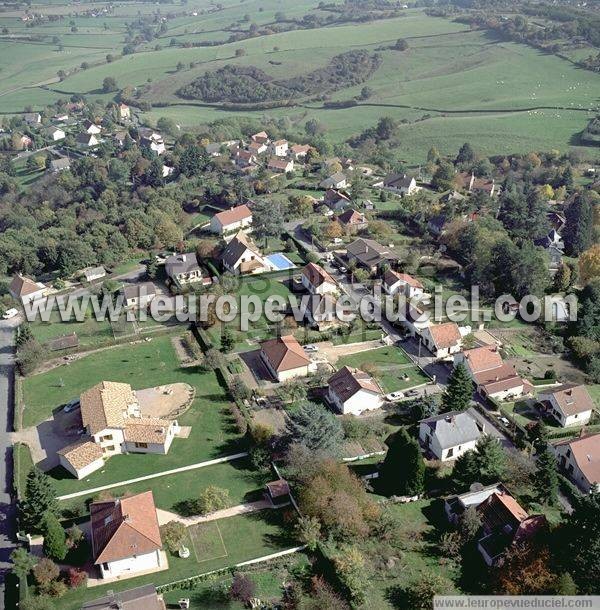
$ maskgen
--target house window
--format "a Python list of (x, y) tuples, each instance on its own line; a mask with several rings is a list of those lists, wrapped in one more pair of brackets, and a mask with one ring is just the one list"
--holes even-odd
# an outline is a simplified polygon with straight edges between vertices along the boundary
[(108, 571), (109, 569), (109, 564), (106, 562), (102, 564), (103, 569)]
[(112, 434), (110, 435), (106, 435), (100, 438), (100, 440), (101, 442), (108, 441), (112, 440), (113, 438)]
[(148, 446), (148, 444), (143, 442), (136, 442), (135, 445), (136, 448), (147, 448)]
[(114, 445), (110, 445), (103, 448), (103, 452), (108, 452), (116, 450)]
[(453, 456), (454, 454), (454, 448), (450, 448), (447, 453), (447, 457), (449, 458)]

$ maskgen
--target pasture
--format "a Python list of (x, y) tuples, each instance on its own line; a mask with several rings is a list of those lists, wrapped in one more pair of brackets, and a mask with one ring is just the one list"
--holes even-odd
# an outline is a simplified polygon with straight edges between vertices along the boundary
[[(142, 101), (155, 105), (143, 117), (152, 122), (165, 115), (190, 130), (225, 116), (259, 120), (265, 116), (290, 119), (293, 132), (302, 133), (305, 121), (313, 117), (325, 124), (329, 138), (338, 143), (376, 123), (383, 116), (391, 116), (402, 122), (400, 137), (403, 144), (400, 158), (410, 164), (419, 164), (432, 144), (443, 153), (453, 153), (467, 139), (482, 153), (497, 154), (556, 148), (564, 151), (578, 144), (577, 136), (598, 107), (600, 75), (580, 69), (568, 61), (516, 43), (502, 41), (489, 34), (446, 19), (431, 17), (416, 9), (405, 10), (401, 17), (358, 24), (352, 23), (266, 34), (229, 43), (231, 35), (248, 31), (249, 19), (259, 27), (272, 27), (281, 11), (287, 19), (324, 14), (313, 0), (230, 3), (218, 10), (206, 0), (191, 0), (185, 5), (171, 7), (163, 30), (151, 41), (138, 45), (137, 52), (106, 63), (106, 54), (120, 55), (127, 40), (127, 29), (141, 13), (156, 13), (160, 8), (124, 2), (106, 16), (93, 17), (83, 14), (86, 4), (76, 9), (53, 2), (50, 10), (66, 15), (61, 20), (26, 26), (12, 13), (0, 13), (0, 25), (10, 32), (0, 37), (0, 114), (20, 112), (28, 105), (39, 108), (58, 99), (81, 93), (91, 100), (109, 101), (115, 97), (100, 90), (104, 77), (114, 76), (119, 86), (137, 87)], [(321, 103), (297, 98), (295, 107), (236, 111), (179, 98), (174, 92), (200, 75), (231, 63), (259, 68), (274, 78), (293, 77), (327, 65), (332, 57), (354, 48), (380, 53), (383, 63), (366, 83), (338, 90), (330, 96), (331, 101), (346, 101), (354, 99), (366, 84), (373, 94), (353, 107), (335, 110)], [(390, 49), (397, 38), (405, 38), (410, 46), (404, 53)], [(58, 83), (57, 70), (66, 70), (68, 76)], [(244, 49), (244, 55), (236, 57), (237, 49)]]

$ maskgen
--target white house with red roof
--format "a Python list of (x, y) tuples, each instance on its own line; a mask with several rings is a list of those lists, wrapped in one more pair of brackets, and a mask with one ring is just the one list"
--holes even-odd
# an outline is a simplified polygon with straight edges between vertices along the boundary
[(424, 287), (420, 281), (408, 274), (404, 273), (400, 273), (391, 269), (387, 269), (384, 274), (383, 279), (383, 287), (387, 294), (392, 295), (399, 293), (404, 294), (407, 298), (411, 298), (421, 296), (424, 294)]
[(586, 493), (595, 490), (600, 490), (600, 433), (581, 436), (576, 439), (561, 441), (551, 446), (556, 456), (559, 467), (573, 483)]
[(92, 550), (94, 565), (98, 566), (102, 579), (132, 577), (142, 572), (159, 570), (167, 567), (166, 557), (162, 551), (162, 542), (152, 490), (129, 497), (96, 502), (90, 504), (91, 536)]
[(538, 400), (544, 410), (555, 418), (562, 427), (576, 426), (580, 426), (588, 423), (592, 416), (595, 406), (594, 402), (584, 384), (566, 384), (551, 389), (542, 391), (538, 395)]
[(425, 347), (439, 359), (447, 358), (461, 351), (462, 347), (462, 336), (458, 325), (454, 322), (448, 322), (440, 324), (433, 324), (424, 328), (421, 334)]
[(288, 141), (284, 139), (274, 141), (269, 144), (269, 150), (270, 154), (279, 157), (286, 157), (288, 154), (289, 146)]
[(312, 373), (316, 372), (316, 364), (311, 361), (298, 341), (291, 335), (279, 337), (261, 342), (260, 356), (262, 360), (272, 376), (279, 382), (284, 382), (299, 377), (304, 377)]
[(248, 229), (252, 222), (252, 213), (250, 209), (247, 205), (243, 204), (218, 213), (213, 216), (210, 222), (210, 228), (211, 232), (222, 235), (224, 234), (238, 231), (242, 229)]
[(339, 294), (339, 286), (335, 279), (324, 269), (321, 266), (311, 262), (303, 268), (301, 277), (302, 285), (309, 293), (322, 295), (327, 294)]
[(10, 294), (24, 305), (36, 301), (44, 299), (46, 296), (48, 289), (42, 282), (36, 282), (25, 276), (18, 274), (13, 277), (13, 278), (9, 287)]
[(328, 379), (327, 398), (337, 411), (343, 414), (359, 415), (364, 412), (380, 408), (383, 403), (383, 392), (377, 381), (369, 374), (359, 369), (345, 366)]
[(455, 366), (462, 362), (466, 367), (478, 390), (482, 395), (501, 400), (518, 397), (529, 391), (530, 387), (518, 374), (513, 364), (504, 362), (496, 346), (484, 346), (466, 350), (454, 356)]
[(270, 157), (267, 167), (270, 170), (279, 173), (286, 173), (294, 171), (294, 162), (292, 159), (288, 159), (277, 157)]

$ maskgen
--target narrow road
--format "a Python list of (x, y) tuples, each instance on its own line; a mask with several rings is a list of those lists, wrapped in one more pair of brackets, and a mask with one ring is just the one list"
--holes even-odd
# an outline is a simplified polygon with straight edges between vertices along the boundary
[(0, 321), (0, 451), (2, 455), (0, 462), (0, 609), (4, 609), (4, 586), (7, 573), (10, 568), (9, 556), (15, 547), (16, 522), (15, 524), (16, 511), (15, 500), (12, 494), (13, 458), (9, 434), (12, 430), (14, 403), (14, 329), (18, 321)]

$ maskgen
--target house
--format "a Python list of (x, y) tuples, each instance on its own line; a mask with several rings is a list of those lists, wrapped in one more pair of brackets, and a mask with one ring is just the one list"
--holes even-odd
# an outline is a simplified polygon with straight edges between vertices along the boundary
[(256, 165), (258, 159), (255, 153), (251, 152), (252, 151), (239, 150), (236, 156), (235, 160), (237, 165), (244, 168), (249, 167)]
[(398, 293), (402, 294), (408, 299), (422, 296), (424, 293), (424, 288), (420, 281), (405, 273), (400, 273), (388, 268), (383, 275), (383, 287), (386, 293), (390, 295), (394, 295)]
[(283, 159), (274, 157), (269, 159), (267, 167), (269, 170), (280, 173), (286, 173), (294, 171), (294, 160)]
[(290, 490), (288, 482), (282, 478), (275, 481), (269, 482), (265, 485), (267, 499), (268, 498), (274, 507), (280, 507), (290, 503)]
[(130, 120), (131, 118), (131, 111), (129, 106), (123, 103), (120, 103), (118, 107), (118, 115), (120, 120)]
[(156, 286), (151, 282), (143, 282), (143, 283), (123, 285), (122, 291), (125, 307), (134, 307), (142, 309), (148, 306), (149, 303), (153, 300), (156, 295)]
[(589, 422), (595, 409), (595, 405), (585, 385), (581, 384), (567, 384), (543, 391), (538, 394), (538, 400), (541, 405), (543, 410), (553, 416), (562, 427), (577, 426), (581, 426)]
[(33, 146), (33, 141), (29, 136), (25, 135), (21, 135), (19, 139), (20, 146), (24, 149), (28, 149)]
[(471, 487), (470, 491), (462, 494), (449, 497), (444, 502), (444, 510), (449, 522), (456, 526), (462, 516), (468, 509), (473, 508), (475, 509), (495, 493), (503, 494), (507, 492), (506, 488), (500, 483), (494, 484), (484, 487), (478, 483), (474, 483)]
[(106, 596), (87, 602), (82, 605), (81, 610), (165, 610), (166, 606), (162, 596), (158, 594), (154, 585), (149, 584), (143, 586), (128, 590), (116, 592), (109, 591)]
[(440, 461), (453, 460), (470, 450), (474, 449), (477, 442), (485, 433), (484, 425), (477, 420), (467, 411), (452, 411), (419, 421), (419, 438), (424, 448)]
[(400, 313), (399, 322), (408, 332), (411, 337), (421, 336), (425, 329), (432, 325), (430, 314), (423, 308), (419, 307), (411, 301), (408, 301), (403, 304), (403, 309)]
[(50, 340), (45, 344), (50, 351), (60, 351), (75, 348), (79, 346), (79, 339), (76, 333), (75, 332), (63, 335)]
[(51, 160), (49, 170), (53, 173), (58, 173), (62, 171), (70, 169), (70, 159), (67, 157), (62, 157), (58, 159)]
[(236, 274), (256, 274), (271, 270), (271, 268), (254, 243), (243, 231), (239, 231), (231, 241), (227, 245), (221, 256), (221, 260), (224, 268), (229, 271)]
[(99, 142), (98, 138), (93, 134), (81, 133), (77, 135), (76, 141), (77, 145), (82, 148), (89, 148), (97, 146)]
[(583, 435), (576, 439), (562, 441), (551, 446), (556, 456), (559, 466), (565, 473), (567, 477), (585, 493), (595, 490), (600, 489), (600, 433), (588, 435)]
[(305, 316), (311, 326), (319, 330), (323, 330), (331, 327), (340, 325), (342, 322), (337, 315), (337, 311), (336, 306), (337, 300), (334, 295), (328, 293), (323, 294), (311, 294), (306, 305)]
[(375, 273), (380, 265), (395, 263), (398, 259), (398, 255), (390, 248), (382, 245), (371, 239), (358, 238), (347, 246), (347, 257), (349, 261), (355, 260), (358, 265), (366, 269), (371, 273)]
[(281, 139), (271, 142), (269, 146), (269, 150), (270, 154), (279, 157), (283, 157), (287, 156), (289, 147), (287, 140)]
[(365, 215), (353, 209), (347, 209), (339, 215), (337, 219), (344, 229), (347, 234), (352, 234), (364, 229), (369, 225)]
[(54, 126), (50, 126), (44, 132), (46, 136), (53, 141), (58, 141), (64, 139), (66, 136), (64, 130)]
[[(177, 420), (142, 417), (137, 396), (129, 384), (103, 381), (80, 394), (80, 409), (82, 425), (87, 433), (78, 442), (58, 451), (59, 463), (79, 480), (104, 465), (99, 458), (106, 459), (114, 455), (129, 453), (138, 453), (167, 454), (174, 438), (181, 431)], [(92, 448), (90, 444), (95, 444), (97, 448)]]
[(529, 387), (518, 374), (514, 365), (504, 362), (496, 345), (489, 345), (466, 350), (454, 356), (455, 364), (463, 363), (467, 369), (476, 386), (479, 393), (494, 399), (502, 400), (522, 396)]
[(91, 135), (98, 135), (101, 133), (102, 127), (93, 122), (89, 120), (84, 120), (83, 125), (84, 133)]
[(472, 173), (461, 172), (456, 175), (455, 180), (457, 187), (470, 193), (482, 192), (491, 197), (499, 193), (499, 189), (495, 184), (494, 179), (478, 178)]
[(443, 214), (439, 214), (431, 218), (428, 223), (428, 230), (435, 236), (440, 236), (444, 234), (448, 221), (447, 217)]
[(419, 190), (415, 178), (404, 174), (391, 174), (382, 181), (378, 182), (373, 185), (374, 187), (386, 190), (402, 196), (415, 194)]
[(9, 287), (10, 296), (20, 301), (23, 305), (37, 301), (45, 298), (48, 289), (43, 283), (34, 281), (17, 273), (13, 278)]
[(517, 502), (515, 498), (506, 491), (493, 493), (475, 509), (481, 521), (483, 537), (478, 540), (477, 548), (488, 566), (495, 566), (499, 564), (507, 550), (512, 546), (523, 542), (529, 539), (547, 525), (544, 515), (529, 515), (525, 509)]
[(257, 156), (266, 153), (269, 149), (266, 143), (254, 141), (248, 145), (247, 150)]
[(546, 249), (553, 247), (563, 252), (565, 248), (564, 242), (557, 230), (553, 228), (549, 232), (548, 234), (541, 238), (534, 240), (534, 244), (543, 248)]
[(27, 125), (35, 126), (40, 124), (42, 119), (40, 113), (33, 112), (31, 113), (26, 113), (22, 116), (24, 120)]
[(441, 197), (440, 201), (444, 203), (457, 204), (467, 201), (467, 197), (458, 191), (454, 190)]
[(80, 271), (79, 274), (86, 282), (90, 282), (106, 277), (106, 269), (102, 266), (98, 266), (96, 267), (88, 267)]
[(180, 288), (187, 284), (202, 281), (202, 273), (197, 261), (196, 254), (192, 253), (175, 254), (168, 257), (165, 261), (165, 270), (168, 277)]
[(140, 146), (144, 147), (149, 149), (159, 156), (166, 152), (166, 147), (162, 135), (149, 128), (139, 128), (140, 140)]
[(337, 281), (324, 269), (320, 266), (314, 263), (309, 263), (302, 269), (301, 281), (303, 286), (309, 293), (322, 295), (327, 294), (339, 294), (339, 287)]
[(128, 497), (90, 503), (90, 523), (93, 564), (99, 566), (101, 578), (129, 577), (141, 572), (158, 569), (165, 567), (166, 559), (162, 552), (162, 542), (152, 490)]
[(347, 188), (348, 184), (347, 178), (345, 174), (341, 172), (338, 172), (326, 178), (319, 183), (319, 187), (325, 189), (336, 189)]
[(261, 131), (261, 132), (255, 134), (251, 136), (251, 141), (267, 144), (271, 141), (268, 135), (265, 131)]
[(261, 343), (260, 356), (272, 376), (279, 382), (284, 382), (299, 377), (304, 377), (316, 371), (316, 365), (308, 358), (299, 342), (291, 335), (287, 335), (278, 338), (266, 340)]
[(289, 152), (291, 157), (296, 161), (304, 160), (312, 147), (309, 145), (302, 145), (296, 144), (291, 147)]
[(327, 190), (323, 198), (324, 204), (328, 206), (331, 210), (338, 211), (342, 210), (351, 205), (351, 200), (348, 194), (342, 192), (332, 188)]
[(462, 349), (462, 336), (458, 325), (454, 322), (448, 322), (440, 324), (433, 324), (424, 329), (421, 335), (424, 343), (428, 350), (434, 354), (436, 358), (446, 358), (458, 352)]
[(252, 222), (252, 213), (248, 206), (243, 204), (222, 212), (215, 214), (210, 221), (210, 231), (221, 235), (249, 227)]
[(345, 366), (328, 379), (328, 389), (327, 398), (340, 414), (348, 414), (359, 415), (363, 412), (378, 409), (383, 405), (383, 392), (378, 382), (369, 374), (356, 368)]

